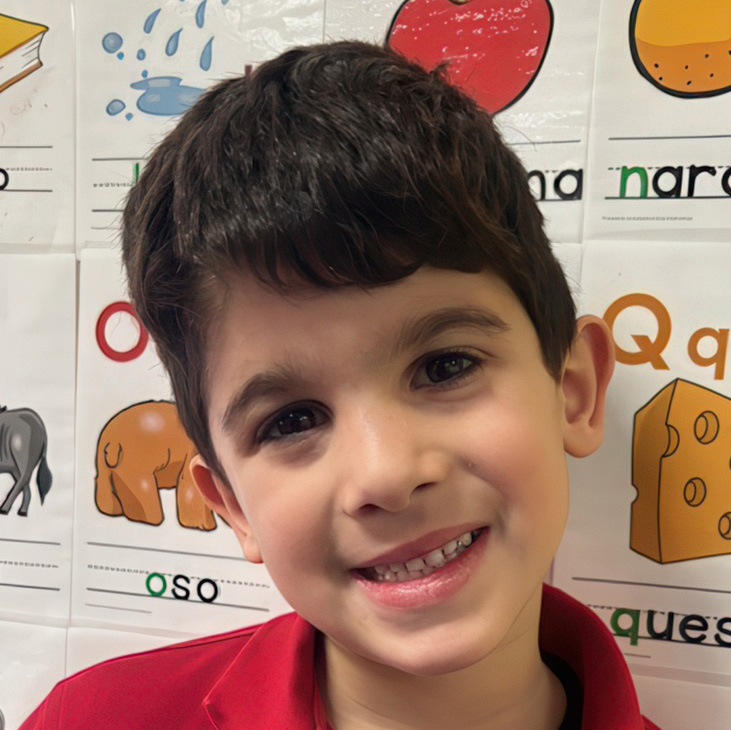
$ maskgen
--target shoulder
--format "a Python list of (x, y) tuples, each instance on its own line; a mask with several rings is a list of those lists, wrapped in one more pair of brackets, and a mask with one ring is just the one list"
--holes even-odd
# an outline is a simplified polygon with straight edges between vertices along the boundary
[(110, 659), (80, 671), (59, 682), (46, 699), (19, 730), (47, 729), (61, 727), (140, 728), (173, 726), (182, 718), (206, 717), (203, 702), (218, 680), (255, 637), (276, 636), (294, 622), (294, 614), (286, 614), (263, 624), (165, 646), (160, 648)]

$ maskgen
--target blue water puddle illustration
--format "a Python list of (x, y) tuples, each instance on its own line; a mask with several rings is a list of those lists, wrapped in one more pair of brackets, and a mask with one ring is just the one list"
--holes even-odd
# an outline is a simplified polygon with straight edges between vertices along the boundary
[[(129, 85), (131, 89), (142, 92), (136, 102), (137, 108), (143, 113), (158, 116), (170, 116), (182, 113), (203, 93), (204, 89), (185, 84), (182, 77), (177, 75), (162, 75), (151, 77), (145, 68), (141, 73), (142, 78)], [(202, 41), (195, 29), (183, 35), (184, 27), (180, 27), (163, 40), (164, 54), (172, 59), (186, 43), (198, 43)], [(121, 61), (126, 56), (122, 50), (124, 39), (118, 32), (109, 32), (102, 38), (102, 46), (107, 53), (116, 55)], [(209, 72), (213, 64), (214, 44), (215, 37), (210, 35), (204, 45), (198, 58), (198, 66), (204, 71)], [(207, 9), (211, 0), (191, 0), (197, 3), (193, 18), (198, 30), (203, 29), (207, 20)], [(159, 7), (146, 15), (141, 28), (147, 36), (152, 36), (163, 7)], [(106, 112), (111, 116), (117, 116), (128, 107), (121, 99), (115, 98), (106, 105)], [(149, 48), (139, 47), (134, 55), (138, 62), (146, 61), (151, 52)], [(129, 121), (134, 115), (128, 111), (124, 116)], [(220, 0), (221, 5), (227, 5), (230, 0)]]
[(182, 85), (182, 78), (174, 76), (161, 76), (144, 79), (131, 84), (131, 88), (145, 92), (138, 99), (136, 103), (138, 109), (146, 114), (168, 116), (179, 114), (183, 112), (196, 101), (205, 89)]

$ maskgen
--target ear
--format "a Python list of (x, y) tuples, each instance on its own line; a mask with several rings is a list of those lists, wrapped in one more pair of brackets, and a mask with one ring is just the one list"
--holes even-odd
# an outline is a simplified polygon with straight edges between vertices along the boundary
[(233, 530), (243, 550), (246, 559), (253, 563), (262, 563), (263, 561), (259, 547), (246, 517), (233, 490), (217, 473), (210, 469), (200, 455), (196, 454), (191, 461), (190, 470), (197, 487), (207, 505), (221, 517)]
[(603, 440), (605, 400), (606, 392), (614, 367), (614, 347), (610, 331), (603, 320), (594, 316), (583, 316), (577, 320), (577, 334), (565, 363), (561, 383), (564, 399), (564, 448), (570, 455), (580, 457), (587, 456), (597, 449)]

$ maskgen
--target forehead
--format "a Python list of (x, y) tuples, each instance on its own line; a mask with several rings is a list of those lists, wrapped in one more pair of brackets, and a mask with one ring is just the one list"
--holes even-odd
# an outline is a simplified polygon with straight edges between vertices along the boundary
[(369, 287), (350, 286), (328, 289), (307, 285), (280, 290), (263, 284), (248, 273), (237, 274), (229, 279), (209, 333), (207, 349), (214, 361), (227, 353), (239, 352), (257, 360), (266, 353), (286, 351), (319, 339), (334, 340), (361, 336), (368, 334), (400, 339), (414, 333), (412, 325), (420, 323), (427, 326), (431, 314), (442, 314), (437, 319), (445, 325), (474, 324), (494, 325), (495, 331), (514, 328), (516, 324), (531, 323), (518, 299), (505, 281), (491, 272), (468, 273), (425, 266), (409, 276), (392, 283)]

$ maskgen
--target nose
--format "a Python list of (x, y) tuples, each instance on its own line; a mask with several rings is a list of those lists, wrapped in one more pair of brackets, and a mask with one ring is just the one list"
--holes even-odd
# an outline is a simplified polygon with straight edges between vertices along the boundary
[(416, 410), (383, 402), (369, 404), (341, 421), (338, 442), (342, 462), (341, 503), (345, 512), (353, 516), (377, 509), (389, 512), (397, 512), (408, 508), (418, 493), (435, 486), (446, 478), (448, 467), (448, 455), (439, 447), (437, 435), (425, 415)]

